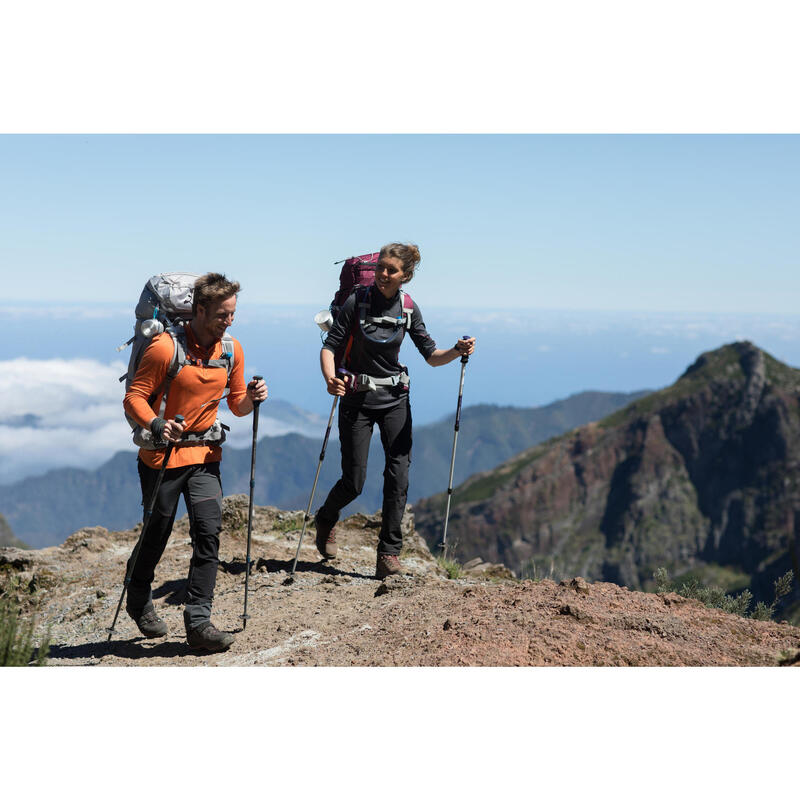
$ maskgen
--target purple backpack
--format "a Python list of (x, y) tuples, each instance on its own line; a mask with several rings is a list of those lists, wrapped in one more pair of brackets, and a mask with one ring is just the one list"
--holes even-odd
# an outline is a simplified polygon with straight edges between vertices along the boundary
[[(352, 257), (344, 260), (339, 279), (339, 289), (335, 294), (330, 307), (334, 320), (345, 301), (357, 286), (370, 287), (375, 281), (375, 271), (379, 257), (379, 252)], [(338, 264), (343, 262), (334, 262)]]

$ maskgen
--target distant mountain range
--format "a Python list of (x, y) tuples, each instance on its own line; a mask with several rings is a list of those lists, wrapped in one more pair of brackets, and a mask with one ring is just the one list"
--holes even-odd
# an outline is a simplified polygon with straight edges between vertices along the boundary
[[(0, 487), (0, 509), (18, 536), (34, 548), (57, 544), (80, 527), (98, 524), (113, 530), (125, 530), (141, 519), (141, 500), (135, 454), (121, 451), (96, 470), (63, 468)], [(584, 392), (542, 407), (523, 408), (482, 405), (466, 407), (462, 412), (454, 479), (459, 483), (476, 471), (490, 469), (519, 451), (592, 420), (599, 419), (647, 393)], [(262, 437), (258, 442), (255, 503), (291, 509), (306, 509), (326, 422), (309, 418), (309, 424), (317, 422), (318, 440), (294, 433)], [(410, 483), (409, 503), (447, 486), (452, 446), (454, 415), (439, 422), (415, 428)], [(225, 447), (222, 472), (224, 494), (249, 493), (250, 448)], [(383, 456), (377, 433), (371, 447), (367, 483), (363, 495), (345, 512), (365, 511), (372, 512), (381, 507)], [(334, 440), (328, 448), (312, 510), (316, 510), (339, 475), (339, 447)]]
[[(589, 424), (520, 453), (496, 468), (471, 477), (454, 491), (447, 537), (462, 561), (476, 556), (505, 563), (519, 574), (574, 576), (611, 581), (636, 589), (652, 585), (653, 571), (662, 566), (672, 576), (691, 576), (731, 591), (749, 588), (757, 600), (772, 602), (774, 580), (792, 568), (800, 576), (797, 540), (800, 530), (800, 371), (781, 363), (749, 342), (739, 342), (702, 354), (672, 386), (642, 398), (596, 423)], [(415, 504), (416, 527), (432, 547), (441, 540), (446, 495), (439, 494)], [(793, 603), (800, 600), (796, 581)]]

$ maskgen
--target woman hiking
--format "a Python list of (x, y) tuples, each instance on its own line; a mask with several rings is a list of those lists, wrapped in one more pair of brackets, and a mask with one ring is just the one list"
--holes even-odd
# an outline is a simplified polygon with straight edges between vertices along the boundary
[[(475, 338), (461, 339), (450, 349), (438, 349), (427, 331), (419, 308), (400, 288), (410, 281), (420, 261), (420, 250), (413, 244), (389, 243), (381, 249), (375, 272), (374, 285), (354, 291), (344, 303), (326, 339), (320, 354), (321, 369), (329, 395), (342, 397), (338, 420), (342, 474), (315, 515), (317, 549), (324, 558), (335, 558), (338, 549), (334, 529), (341, 510), (361, 493), (365, 481), (369, 446), (374, 424), (378, 425), (385, 456), (382, 522), (377, 550), (376, 577), (380, 579), (403, 571), (398, 557), (402, 548), (401, 523), (406, 504), (412, 440), (412, 422), (409, 401), (409, 381), (406, 368), (398, 361), (400, 347), (407, 329), (416, 348), (430, 366), (441, 366), (474, 352)], [(336, 354), (343, 352), (345, 370), (336, 371)]]

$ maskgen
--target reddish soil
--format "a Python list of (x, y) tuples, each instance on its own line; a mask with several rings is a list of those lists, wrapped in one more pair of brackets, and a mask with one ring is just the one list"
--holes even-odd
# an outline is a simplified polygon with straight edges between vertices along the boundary
[(111, 643), (107, 634), (120, 594), (125, 562), (139, 531), (115, 532), (90, 527), (74, 534), (62, 546), (36, 551), (0, 549), (0, 578), (18, 580), (20, 596), (35, 588), (40, 629), (51, 628), (50, 665), (162, 666), (171, 665), (443, 666), (772, 665), (800, 663), (800, 629), (782, 623), (756, 621), (728, 614), (674, 594), (662, 595), (634, 592), (610, 583), (524, 581), (486, 576), (504, 574), (503, 569), (476, 569), (455, 580), (448, 579), (413, 528), (413, 517), (407, 513), (403, 561), (407, 574), (379, 581), (373, 577), (379, 516), (355, 515), (339, 525), (340, 556), (332, 562), (321, 561), (313, 544), (313, 526), (306, 534), (294, 582), (286, 584), (297, 544), (303, 512), (283, 512), (270, 507), (257, 507), (254, 520), (247, 628), (242, 630), (247, 497), (237, 496), (225, 499), (225, 521), (213, 618), (218, 627), (235, 633), (236, 641), (227, 653), (199, 656), (190, 651), (184, 638), (181, 601), (190, 555), (187, 519), (179, 520), (156, 575), (154, 604), (170, 628), (166, 638), (146, 641), (122, 610)]

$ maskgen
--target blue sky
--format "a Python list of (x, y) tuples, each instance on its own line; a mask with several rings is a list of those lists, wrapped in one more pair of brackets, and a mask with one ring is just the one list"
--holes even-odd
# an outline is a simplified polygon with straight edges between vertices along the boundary
[(0, 135), (0, 265), (37, 279), (17, 281), (7, 289), (6, 301), (106, 303), (131, 299), (149, 274), (172, 269), (223, 270), (243, 283), (242, 302), (327, 304), (338, 277), (334, 261), (396, 239), (417, 241), (423, 253), (422, 268), (410, 289), (421, 306), (656, 311), (793, 312), (800, 287), (800, 192), (800, 135), (293, 135), (207, 136)]

